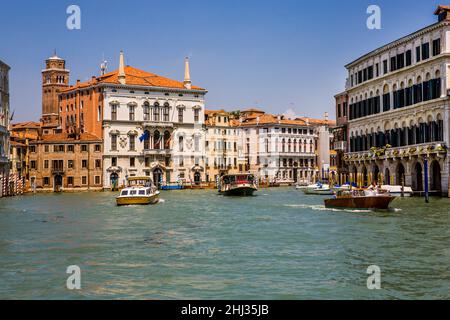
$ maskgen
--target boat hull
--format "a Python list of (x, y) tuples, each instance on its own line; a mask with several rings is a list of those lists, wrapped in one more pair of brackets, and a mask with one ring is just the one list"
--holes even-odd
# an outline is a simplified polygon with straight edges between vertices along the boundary
[(236, 187), (238, 188), (233, 188), (229, 190), (219, 192), (222, 194), (226, 196), (253, 196), (254, 194), (257, 190), (256, 188), (248, 187)]
[(345, 198), (329, 199), (325, 200), (325, 208), (339, 208), (362, 209), (379, 209), (384, 210), (388, 209), (390, 204), (395, 198), (391, 196), (376, 196), (372, 197), (351, 197)]
[(137, 197), (139, 196), (133, 197), (118, 197), (116, 200), (118, 206), (137, 205), (145, 205), (156, 204), (159, 200), (159, 194), (154, 194), (156, 195)]

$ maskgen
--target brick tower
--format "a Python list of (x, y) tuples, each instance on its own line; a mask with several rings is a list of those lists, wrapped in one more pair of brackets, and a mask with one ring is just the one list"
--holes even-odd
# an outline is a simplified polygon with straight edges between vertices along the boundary
[(42, 72), (42, 117), (41, 121), (43, 126), (44, 131), (48, 131), (48, 129), (55, 129), (60, 126), (59, 113), (59, 101), (58, 95), (61, 90), (69, 86), (69, 77), (70, 71), (65, 68), (66, 61), (57, 56), (55, 51), (55, 54), (46, 60), (46, 67)]

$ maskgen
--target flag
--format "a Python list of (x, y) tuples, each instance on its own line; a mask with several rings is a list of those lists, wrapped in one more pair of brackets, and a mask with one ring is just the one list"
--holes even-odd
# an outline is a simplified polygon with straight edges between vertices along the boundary
[(145, 131), (144, 133), (139, 139), (141, 143), (144, 141), (149, 139), (150, 137), (150, 135), (148, 131)]

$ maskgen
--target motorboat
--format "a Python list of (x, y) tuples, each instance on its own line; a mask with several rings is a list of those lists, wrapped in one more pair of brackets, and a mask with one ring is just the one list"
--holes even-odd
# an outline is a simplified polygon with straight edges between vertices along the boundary
[(120, 195), (116, 199), (117, 206), (134, 205), (144, 205), (155, 204), (159, 202), (160, 193), (157, 189), (152, 183), (150, 177), (132, 177), (128, 179), (128, 186), (120, 191)]
[(305, 194), (312, 195), (333, 195), (334, 193), (334, 191), (330, 188), (331, 187), (327, 184), (315, 183), (317, 184), (310, 185), (303, 189), (302, 189)]
[(325, 208), (337, 208), (360, 209), (377, 209), (384, 210), (388, 209), (391, 202), (396, 198), (388, 193), (378, 193), (375, 191), (366, 190), (362, 189), (352, 189), (354, 190), (342, 191), (337, 192), (334, 198), (325, 200)]
[(389, 192), (392, 196), (401, 197), (403, 193), (403, 196), (406, 197), (411, 197), (415, 194), (414, 193), (411, 187), (403, 187), (403, 192), (402, 191), (402, 186), (395, 186), (387, 185), (383, 185), (382, 184), (381, 189), (386, 191)]

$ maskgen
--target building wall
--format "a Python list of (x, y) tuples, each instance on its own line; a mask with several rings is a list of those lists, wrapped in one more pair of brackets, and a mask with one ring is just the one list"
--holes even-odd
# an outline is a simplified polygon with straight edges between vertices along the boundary
[[(354, 181), (363, 179), (365, 184), (381, 179), (384, 183), (399, 184), (403, 182), (417, 191), (422, 191), (426, 158), (430, 171), (430, 182), (437, 191), (447, 194), (448, 186), (448, 148), (450, 140), (449, 131), (449, 100), (447, 93), (450, 87), (449, 72), (450, 59), (447, 55), (450, 51), (450, 21), (444, 21), (426, 28), (393, 42), (366, 55), (347, 66), (350, 80), (346, 83), (349, 102), (349, 118), (348, 131), (350, 140), (349, 153), (344, 157)], [(356, 80), (358, 73), (374, 65), (373, 79)], [(378, 102), (364, 102), (368, 99), (378, 97)]]
[[(195, 178), (205, 181), (205, 133), (203, 129), (204, 119), (204, 94), (190, 91), (181, 92), (170, 90), (148, 92), (122, 87), (123, 88), (105, 88), (104, 115), (103, 119), (104, 157), (104, 178), (103, 185), (105, 189), (111, 188), (111, 179), (118, 178), (120, 186), (124, 184), (127, 177), (147, 175), (159, 179), (161, 183), (194, 182)], [(144, 134), (147, 130), (150, 135), (148, 144), (139, 140)], [(167, 139), (162, 138), (159, 146), (154, 144), (160, 139), (155, 139), (157, 132), (163, 136), (167, 132)], [(112, 141), (115, 135), (117, 139), (117, 150), (113, 150)], [(144, 109), (148, 107), (151, 112), (148, 118), (144, 113)], [(134, 109), (134, 120), (130, 120), (130, 108)], [(155, 108), (159, 104), (159, 119), (156, 118)], [(135, 141), (134, 148), (130, 149), (131, 139)], [(179, 111), (183, 114), (182, 122), (179, 121)], [(115, 107), (117, 111), (114, 117), (112, 113)], [(154, 173), (161, 173), (161, 177), (157, 177)], [(166, 107), (167, 117), (163, 116)]]
[(7, 177), (9, 174), (9, 156), (10, 152), (9, 139), (9, 121), (10, 117), (9, 94), (9, 66), (4, 63), (0, 60), (0, 177)]
[[(34, 141), (30, 143), (30, 178), (32, 190), (47, 192), (51, 192), (55, 191), (56, 181), (59, 177), (62, 178), (62, 191), (102, 190), (102, 141), (69, 141), (65, 140), (60, 142), (50, 142)], [(62, 161), (62, 165), (54, 165), (53, 161)], [(63, 145), (64, 151), (55, 150), (54, 147), (58, 148)], [(83, 169), (83, 160), (87, 162), (87, 167)], [(70, 167), (69, 161), (73, 161), (73, 168)], [(82, 145), (86, 146), (86, 151), (82, 151)], [(69, 146), (73, 146), (73, 151), (69, 151)], [(70, 178), (74, 180), (70, 184)]]
[(249, 159), (250, 163), (250, 171), (258, 176), (267, 182), (296, 183), (307, 183), (312, 181), (316, 173), (316, 152), (315, 139), (317, 139), (317, 135), (313, 127), (280, 125), (265, 125), (261, 124), (256, 127), (244, 127), (240, 128), (240, 158), (242, 163), (246, 164)]
[(103, 131), (102, 125), (104, 108), (103, 106), (104, 98), (101, 87), (94, 85), (85, 88), (81, 88), (63, 92), (60, 96), (59, 109), (60, 107), (60, 121), (63, 132), (72, 133), (79, 129), (81, 133), (86, 132), (90, 133), (102, 139)]
[(206, 156), (205, 164), (207, 172), (206, 181), (209, 182), (217, 182), (220, 176), (227, 174), (232, 174), (239, 173), (238, 154), (239, 129), (231, 125), (230, 115), (227, 113), (218, 113), (210, 116), (206, 128), (206, 144), (205, 148)]

